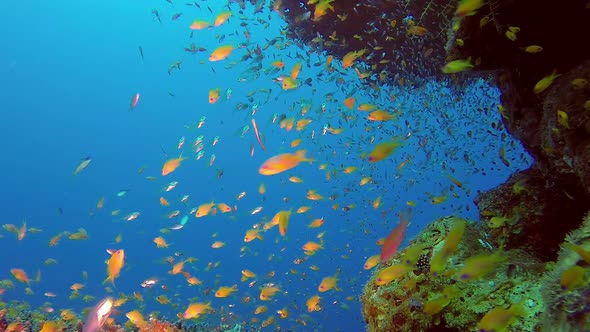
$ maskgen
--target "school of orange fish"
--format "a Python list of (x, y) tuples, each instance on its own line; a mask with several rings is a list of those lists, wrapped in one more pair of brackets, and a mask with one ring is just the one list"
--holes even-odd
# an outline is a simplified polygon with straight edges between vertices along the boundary
[[(279, 0), (267, 8), (246, 4), (230, 3), (215, 12), (203, 2), (186, 3), (191, 16), (214, 15), (214, 19), (195, 19), (185, 28), (192, 38), (201, 33), (213, 34), (218, 44), (212, 51), (192, 44), (183, 50), (196, 57), (201, 52), (208, 54), (197, 65), (210, 66), (216, 62), (226, 62), (224, 70), (247, 67), (227, 88), (212, 87), (202, 89), (201, 94), (213, 110), (186, 127), (187, 134), (174, 139), (175, 151), (164, 160), (158, 175), (147, 176), (145, 181), (165, 185), (155, 199), (173, 224), (160, 228), (160, 234), (141, 234), (150, 237), (155, 251), (150, 253), (157, 261), (151, 276), (145, 276), (136, 291), (124, 292), (117, 290), (117, 281), (122, 275), (134, 273), (121, 232), (105, 249), (106, 271), (105, 290), (113, 299), (106, 302), (109, 311), (132, 307), (122, 312), (134, 326), (146, 327), (146, 294), (185, 321), (215, 315), (222, 322), (233, 321), (234, 311), (251, 312), (251, 317), (241, 315), (239, 319), (263, 328), (289, 321), (295, 325), (321, 324), (321, 318), (312, 316), (329, 305), (348, 311), (350, 302), (358, 306), (359, 273), (391, 259), (404, 242), (406, 230), (421, 209), (439, 208), (438, 213), (468, 213), (470, 206), (459, 202), (474, 196), (461, 178), (510, 173), (512, 164), (527, 163), (527, 157), (505, 133), (497, 113), (490, 105), (472, 112), (480, 103), (476, 95), (463, 95), (452, 100), (453, 92), (444, 82), (435, 86), (402, 81), (393, 86), (377, 77), (362, 64), (363, 51), (349, 53), (341, 62), (329, 56), (307, 52), (281, 36), (269, 39), (264, 33), (274, 19), (280, 21)], [(226, 117), (247, 115), (242, 128), (222, 128), (219, 132), (236, 131), (251, 158), (265, 155), (258, 170), (243, 170), (245, 177), (262, 178), (261, 185), (230, 195), (220, 192), (211, 201), (195, 201), (196, 194), (178, 192), (179, 181), (172, 179), (181, 169), (204, 163), (213, 172), (218, 156), (209, 152), (224, 136), (205, 137), (198, 132), (217, 116), (216, 112), (227, 112)], [(219, 223), (225, 215), (223, 226), (243, 234), (243, 244), (237, 253), (228, 253), (225, 261), (209, 261), (209, 254), (201, 251), (187, 257), (169, 241), (196, 222)], [(68, 296), (64, 292), (42, 291), (48, 299), (67, 296), (92, 304), (97, 298), (84, 293), (88, 276), (84, 272), (81, 280), (73, 277)], [(266, 206), (244, 207), (240, 201), (253, 190), (262, 198), (268, 195), (279, 197), (288, 206), (278, 211), (267, 211)], [(356, 252), (367, 260), (352, 264), (359, 272), (342, 281), (342, 268), (324, 272), (317, 263), (337, 257), (340, 267)], [(237, 102), (233, 113), (216, 106), (234, 101), (231, 88), (244, 89), (241, 85), (266, 80), (271, 87), (255, 88), (246, 94), (245, 101)], [(150, 218), (140, 211), (113, 209), (109, 213), (116, 221), (114, 228)], [(64, 239), (90, 241), (86, 230), (81, 228), (76, 232), (63, 231), (50, 236), (48, 253)], [(14, 279), (26, 285), (26, 292), (33, 295), (34, 284), (41, 282), (41, 269), (33, 279), (23, 268), (15, 267), (10, 270)], [(16, 234), (17, 241), (28, 241), (31, 234), (42, 232), (25, 221), (20, 225), (4, 224), (4, 230)], [(202, 275), (218, 270), (222, 264), (236, 264), (242, 267), (240, 276), (216, 275), (214, 283), (204, 283)], [(267, 271), (252, 271), (248, 260), (260, 261), (258, 245), (272, 247), (275, 253), (267, 258)], [(284, 271), (273, 268), (287, 247), (300, 251), (290, 268)], [(71, 309), (57, 309), (50, 301), (42, 309), (50, 313), (57, 310), (64, 321), (83, 317)], [(356, 248), (353, 242), (357, 236), (377, 236), (380, 247)], [(264, 107), (272, 97), (290, 104), (283, 110), (270, 115)], [(224, 228), (212, 232), (211, 250), (224, 250)], [(92, 158), (84, 158), (73, 171), (73, 176), (84, 177), (92, 167)], [(172, 76), (196, 64), (177, 59), (166, 70)], [(134, 93), (128, 110), (139, 115), (144, 106), (142, 93)], [(315, 5), (314, 19), (318, 21), (335, 2), (321, 0)], [(310, 185), (304, 198), (290, 197), (288, 186)], [(300, 168), (323, 175), (324, 183), (308, 183)], [(94, 204), (92, 214), (102, 213), (113, 197), (104, 196)], [(307, 218), (305, 233), (290, 237), (293, 223), (301, 224)], [(283, 187), (266, 187), (264, 177), (281, 177)], [(354, 209), (365, 210), (362, 220), (348, 220), (345, 214)], [(474, 157), (469, 148), (486, 141), (493, 151), (478, 151)], [(447, 98), (447, 105), (470, 111), (448, 113), (438, 109)], [(298, 279), (303, 283), (297, 294), (288, 293), (288, 284)], [(214, 31), (230, 24), (240, 25), (233, 33), (219, 34)], [(15, 286), (8, 278), (0, 283), (0, 295)], [(489, 169), (479, 165), (487, 158), (501, 161)], [(395, 278), (396, 271), (387, 271), (382, 276), (385, 283)], [(153, 9), (154, 21), (162, 23), (162, 10)], [(173, 23), (182, 22), (183, 12), (172, 15)], [(293, 102), (289, 94), (298, 91), (304, 96)], [(426, 171), (438, 174), (438, 178), (420, 178)], [(421, 185), (437, 192), (414, 192)], [(215, 177), (223, 182), (223, 170), (215, 169)], [(59, 264), (55, 258), (47, 258), (45, 265)], [(347, 233), (347, 241), (338, 240), (339, 232)], [(148, 56), (140, 46), (139, 51), (142, 62)], [(243, 42), (224, 43), (227, 36)], [(127, 190), (121, 190), (116, 197), (127, 196)], [(155, 167), (140, 167), (139, 174)], [(254, 41), (256, 31), (261, 31), (259, 41)], [(228, 302), (212, 302), (212, 296)], [(465, 168), (456, 172), (457, 164)], [(481, 79), (474, 85), (486, 83)]]

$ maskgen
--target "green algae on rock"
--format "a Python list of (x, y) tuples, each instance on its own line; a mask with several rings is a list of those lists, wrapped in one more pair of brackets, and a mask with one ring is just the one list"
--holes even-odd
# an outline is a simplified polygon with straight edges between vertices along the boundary
[[(590, 274), (590, 267), (587, 261), (572, 249), (572, 246), (577, 246), (586, 252), (590, 252), (590, 214), (588, 212), (581, 227), (569, 233), (560, 248), (559, 256), (557, 260), (553, 265), (552, 270), (546, 273), (541, 280), (541, 286), (543, 299), (546, 307), (542, 319), (544, 327), (546, 331), (561, 331), (565, 332), (574, 331), (586, 331), (590, 329), (590, 290), (588, 283), (588, 277)], [(574, 287), (564, 287), (560, 279), (564, 272), (576, 266), (581, 267), (584, 275), (579, 276), (584, 280), (581, 285)]]
[[(365, 287), (362, 297), (364, 317), (369, 331), (427, 331), (442, 330), (455, 331), (476, 330), (481, 319), (489, 311), (500, 306), (507, 308), (512, 304), (524, 303), (525, 314), (517, 319), (513, 326), (520, 330), (533, 331), (540, 325), (537, 317), (543, 308), (540, 286), (538, 280), (544, 271), (544, 263), (520, 249), (501, 251), (495, 250), (483, 229), (477, 224), (465, 222), (464, 234), (455, 252), (449, 256), (444, 271), (436, 276), (430, 273), (428, 263), (433, 255), (444, 248), (447, 237), (456, 224), (464, 221), (456, 217), (440, 218), (428, 226), (403, 250), (396, 255), (389, 264), (405, 264), (405, 256), (417, 246), (421, 249), (420, 255), (428, 259), (420, 259), (400, 278), (384, 285), (378, 285), (376, 277), (386, 266), (379, 266)], [(490, 273), (476, 280), (462, 280), (457, 273), (463, 268), (466, 259), (479, 255), (491, 255), (495, 253), (502, 254), (505, 260), (497, 265)], [(437, 309), (431, 311), (429, 303), (434, 303), (438, 305)]]

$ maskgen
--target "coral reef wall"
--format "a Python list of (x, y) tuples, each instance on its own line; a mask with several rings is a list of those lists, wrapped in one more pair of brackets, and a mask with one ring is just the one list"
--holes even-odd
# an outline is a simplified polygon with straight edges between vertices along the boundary
[[(391, 83), (409, 79), (441, 76), (441, 66), (453, 60), (467, 60), (473, 65), (472, 74), (485, 73), (494, 75), (502, 93), (501, 113), (504, 124), (510, 133), (519, 140), (535, 160), (531, 168), (514, 175), (504, 184), (477, 197), (482, 221), (477, 224), (467, 223), (464, 238), (456, 251), (448, 255), (444, 273), (435, 275), (425, 267), (444, 243), (456, 218), (437, 220), (390, 262), (381, 265), (366, 285), (363, 297), (363, 312), (370, 331), (419, 330), (504, 330), (509, 327), (517, 330), (530, 331), (542, 329), (566, 331), (590, 330), (588, 282), (588, 266), (590, 262), (588, 220), (576, 231), (590, 208), (590, 66), (590, 23), (590, 2), (584, 0), (558, 1), (509, 0), (465, 1), (478, 7), (473, 15), (454, 17), (459, 1), (344, 1), (320, 0), (307, 2), (283, 1), (280, 5), (288, 22), (287, 35), (317, 51), (324, 51), (341, 59), (353, 51), (359, 52), (358, 59), (375, 74), (385, 73)], [(474, 260), (493, 261), (490, 271), (475, 280), (463, 280), (460, 273)], [(407, 258), (416, 254), (417, 245), (421, 258), (415, 261)], [(506, 318), (499, 327), (499, 314)], [(451, 74), (454, 80), (465, 74)], [(383, 283), (384, 275), (393, 279)], [(318, 14), (317, 7), (326, 9)]]
[[(463, 46), (454, 46), (449, 52), (451, 58), (463, 59), (470, 57), (479, 60), (475, 70), (495, 70), (502, 93), (502, 101), (504, 108), (504, 122), (509, 132), (520, 141), (535, 159), (537, 167), (547, 176), (558, 178), (575, 174), (586, 194), (590, 194), (590, 114), (586, 103), (590, 98), (590, 49), (587, 44), (587, 38), (590, 34), (590, 9), (587, 1), (535, 1), (529, 0), (513, 1), (493, 0), (488, 2), (473, 15), (463, 19), (455, 37), (463, 41)], [(560, 75), (546, 90), (536, 93), (533, 88), (541, 79), (553, 73)], [(530, 48), (537, 45), (541, 48)]]
[(280, 11), (288, 22), (287, 35), (290, 39), (297, 40), (317, 51), (325, 51), (341, 60), (348, 52), (366, 49), (361, 59), (374, 73), (385, 72), (392, 78), (438, 75), (445, 61), (445, 46), (456, 5), (454, 0), (433, 1), (429, 0), (393, 1), (395, 0), (370, 0), (366, 1), (340, 0), (331, 3), (333, 8), (320, 17), (316, 17), (316, 5), (311, 1), (282, 0)]
[[(520, 249), (508, 250), (496, 255), (487, 241), (487, 235), (477, 224), (452, 217), (435, 220), (427, 228), (390, 262), (380, 265), (365, 287), (362, 298), (363, 306), (363, 314), (367, 322), (368, 331), (470, 331), (477, 330), (483, 315), (495, 308), (518, 304), (523, 310), (513, 327), (521, 331), (533, 331), (539, 328), (541, 322), (538, 318), (544, 307), (541, 288), (538, 281), (544, 271), (544, 264), (533, 256)], [(456, 251), (448, 257), (441, 272), (437, 275), (431, 273), (431, 263), (435, 255), (443, 249), (451, 237), (450, 232), (463, 222), (465, 230)], [(478, 278), (466, 280), (461, 275), (467, 259), (478, 256), (486, 258), (498, 258), (492, 269)], [(404, 272), (388, 283), (381, 283), (380, 279), (387, 269), (393, 266), (405, 266)], [(411, 259), (419, 253), (418, 260)]]
[[(559, 258), (552, 268), (541, 280), (541, 286), (543, 299), (546, 304), (543, 317), (545, 331), (587, 331), (590, 327), (590, 289), (587, 282), (590, 270), (589, 262), (590, 256), (585, 255), (590, 253), (590, 214), (588, 214), (581, 227), (569, 233), (560, 249)], [(564, 278), (571, 271), (577, 272), (579, 284), (575, 284), (576, 279), (568, 280)], [(586, 256), (582, 257), (579, 253)]]

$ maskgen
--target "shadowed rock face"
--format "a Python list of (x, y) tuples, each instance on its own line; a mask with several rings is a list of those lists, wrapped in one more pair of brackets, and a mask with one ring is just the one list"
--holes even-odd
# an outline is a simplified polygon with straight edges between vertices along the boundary
[[(495, 1), (488, 1), (475, 15), (464, 19), (456, 36), (464, 41), (464, 47), (455, 47), (449, 52), (453, 58), (479, 58), (481, 63), (475, 70), (497, 70), (498, 83), (502, 91), (502, 102), (507, 111), (504, 121), (509, 132), (519, 139), (536, 161), (535, 167), (558, 184), (562, 175), (568, 178), (573, 174), (578, 178), (585, 194), (590, 194), (590, 111), (584, 109), (584, 102), (590, 98), (590, 86), (576, 87), (571, 82), (578, 77), (590, 80), (590, 48), (584, 36), (590, 35), (590, 11), (585, 1)], [(537, 94), (532, 91), (535, 84), (544, 77), (550, 75), (554, 71), (560, 75), (546, 91)], [(512, 41), (505, 35), (510, 27), (517, 27), (516, 40)], [(566, 112), (568, 118), (567, 125), (558, 123), (558, 111)], [(526, 46), (541, 45), (542, 51), (535, 53), (526, 52)], [(481, 27), (482, 19), (489, 22)]]
[[(532, 168), (513, 175), (506, 183), (479, 195), (476, 201), (481, 213), (488, 216), (482, 218), (482, 225), (495, 247), (509, 250), (518, 248), (534, 255), (544, 262), (555, 260), (559, 246), (563, 241), (567, 233), (579, 226), (583, 216), (588, 210), (588, 205), (584, 200), (585, 194), (582, 190), (574, 174), (559, 177), (559, 185), (555, 182), (558, 177), (545, 176), (539, 169)], [(493, 228), (489, 227), (488, 220), (493, 216), (502, 216), (510, 219), (503, 227)], [(520, 184), (524, 189), (520, 192), (515, 192), (514, 188)]]
[[(532, 256), (521, 262), (537, 260), (540, 271), (533, 272), (525, 263), (521, 263), (524, 275), (532, 275), (531, 288), (536, 284), (546, 262), (554, 260), (566, 234), (577, 228), (590, 207), (590, 83), (590, 3), (586, 0), (561, 1), (515, 0), (486, 0), (476, 14), (463, 18), (455, 35), (450, 30), (457, 1), (361, 1), (342, 1), (334, 2), (334, 10), (317, 21), (300, 19), (305, 12), (313, 13), (314, 6), (298, 1), (283, 1), (287, 9), (288, 36), (307, 44), (312, 48), (342, 58), (346, 53), (366, 48), (371, 51), (359, 59), (375, 72), (386, 71), (389, 77), (425, 77), (441, 75), (440, 69), (448, 60), (471, 59), (474, 74), (481, 72), (493, 72), (502, 93), (503, 121), (508, 131), (521, 142), (536, 161), (531, 169), (515, 174), (504, 184), (480, 195), (476, 202), (482, 213), (482, 232), (495, 248), (502, 247), (505, 252), (524, 252)], [(364, 313), (370, 331), (384, 330), (382, 325), (433, 327), (443, 330), (454, 325), (444, 319), (437, 322), (416, 314), (406, 290), (395, 284), (391, 288), (375, 287), (372, 279), (367, 283), (363, 297)], [(412, 14), (416, 24), (430, 31), (422, 37), (408, 36), (404, 19)], [(537, 83), (553, 73), (559, 75), (544, 91), (535, 93), (534, 88)], [(505, 226), (493, 228), (486, 221), (494, 216), (508, 218)], [(436, 288), (437, 284), (417, 277), (421, 289)], [(459, 316), (446, 316), (458, 302), (454, 301), (442, 314), (448, 319)], [(475, 315), (467, 320), (471, 324), (482, 316)], [(528, 47), (533, 45), (541, 46), (541, 50)], [(427, 228), (417, 238), (429, 233)], [(508, 283), (513, 279), (507, 271)], [(392, 19), (398, 24), (393, 28)], [(493, 308), (488, 306), (481, 313)], [(349, 15), (342, 21), (342, 15)]]
[[(590, 84), (576, 89), (570, 82), (578, 77), (590, 80), (590, 47), (586, 38), (590, 33), (590, 5), (585, 1), (488, 0), (474, 15), (463, 18), (455, 35), (451, 32), (457, 1), (396, 1), (372, 0), (360, 2), (343, 0), (330, 3), (334, 7), (318, 19), (314, 19), (315, 4), (310, 4), (306, 1), (281, 1), (277, 11), (283, 14), (288, 23), (287, 35), (315, 49), (341, 58), (350, 51), (368, 50), (359, 60), (368, 65), (373, 73), (386, 72), (389, 78), (439, 76), (442, 65), (449, 60), (470, 58), (475, 65), (474, 71), (496, 71), (498, 84), (503, 92), (502, 101), (506, 109), (504, 121), (509, 132), (520, 140), (536, 161), (535, 167), (551, 178), (574, 174), (580, 181), (585, 193), (590, 194), (590, 112), (584, 108), (584, 102), (590, 98)], [(554, 71), (560, 75), (547, 90), (538, 94), (533, 92), (534, 84)], [(557, 111), (565, 112), (568, 118), (567, 127), (558, 122)], [(411, 27), (424, 27), (427, 32), (422, 35), (409, 34)], [(525, 48), (532, 45), (542, 46), (541, 52), (532, 53)], [(509, 30), (516, 31), (512, 40), (506, 35)], [(456, 39), (463, 41), (463, 46), (456, 46)]]
[[(495, 240), (511, 249), (522, 246), (537, 253), (544, 260), (556, 258), (557, 246), (567, 232), (576, 226), (590, 206), (590, 105), (584, 105), (590, 98), (590, 84), (578, 86), (571, 83), (576, 79), (590, 80), (590, 46), (587, 39), (590, 34), (590, 4), (586, 1), (488, 0), (474, 15), (463, 18), (456, 33), (451, 32), (457, 1), (338, 1), (333, 3), (334, 8), (317, 20), (313, 20), (315, 5), (297, 1), (283, 1), (281, 7), (289, 24), (288, 35), (292, 38), (308, 44), (312, 49), (323, 50), (341, 59), (348, 52), (367, 48), (368, 52), (359, 60), (372, 68), (374, 73), (385, 70), (389, 77), (427, 77), (441, 75), (440, 69), (446, 61), (470, 58), (475, 65), (472, 72), (494, 72), (502, 94), (502, 103), (505, 108), (503, 120), (509, 132), (522, 143), (536, 161), (532, 169), (522, 173), (520, 179), (526, 179), (527, 191), (517, 195), (512, 191), (513, 181), (481, 195), (477, 200), (480, 210), (489, 210), (498, 216), (518, 216), (518, 224), (509, 235)], [(547, 89), (537, 94), (532, 90), (539, 81), (554, 72), (560, 74)], [(413, 24), (428, 29), (424, 36), (410, 36), (407, 32), (412, 25), (405, 20), (409, 15), (413, 16)], [(526, 48), (533, 45), (542, 46), (542, 51), (532, 52)], [(572, 224), (556, 222), (564, 219), (571, 220)], [(508, 36), (507, 31), (513, 31), (512, 41)], [(462, 46), (457, 46), (457, 40), (462, 41)], [(306, 11), (310, 17), (303, 18)]]
[[(573, 81), (580, 78), (590, 81), (590, 48), (582, 36), (590, 36), (590, 8), (586, 9), (586, 2), (541, 1), (489, 1), (475, 15), (464, 19), (456, 36), (464, 41), (464, 47), (455, 47), (449, 51), (453, 58), (477, 58), (481, 63), (475, 70), (496, 70), (498, 84), (502, 92), (502, 103), (506, 110), (503, 119), (508, 131), (521, 142), (535, 160), (533, 167), (514, 176), (507, 183), (480, 195), (476, 201), (480, 210), (517, 218), (510, 230), (502, 235), (491, 230), (492, 238), (508, 248), (522, 247), (546, 261), (556, 259), (559, 244), (567, 233), (578, 226), (584, 214), (590, 207), (590, 110), (585, 108), (585, 102), (590, 99), (590, 85), (576, 86)], [(560, 74), (546, 90), (535, 94), (534, 88), (538, 81), (554, 72)], [(520, 194), (513, 193), (513, 184), (522, 180), (527, 190)], [(510, 27), (520, 27), (513, 42), (506, 34)], [(526, 52), (526, 46), (537, 45), (543, 48), (539, 53)], [(488, 18), (488, 23), (481, 26), (483, 18)]]
[[(329, 54), (341, 59), (346, 53), (363, 49), (368, 51), (359, 59), (369, 66), (375, 74), (384, 71), (393, 79), (396, 74), (406, 78), (432, 76), (440, 73), (440, 69), (445, 63), (445, 45), (447, 41), (447, 35), (455, 9), (455, 0), (438, 1), (420, 0), (413, 1), (381, 0), (353, 1), (349, 0), (337, 0), (332, 3), (334, 10), (328, 10), (326, 14), (314, 21), (315, 4), (307, 5), (308, 1), (282, 0), (280, 9), (288, 23), (287, 34), (289, 38), (306, 44), (316, 51), (325, 51)], [(417, 29), (412, 30), (412, 27), (420, 27), (426, 30)]]

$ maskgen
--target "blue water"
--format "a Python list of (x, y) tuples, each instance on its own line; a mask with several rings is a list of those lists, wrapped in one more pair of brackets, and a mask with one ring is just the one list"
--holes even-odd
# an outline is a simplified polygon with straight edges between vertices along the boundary
[[(397, 214), (408, 209), (406, 201), (416, 201), (405, 244), (436, 217), (455, 214), (477, 220), (478, 212), (473, 201), (478, 192), (501, 184), (511, 173), (528, 167), (532, 161), (520, 146), (490, 124), (499, 122), (499, 91), (487, 77), (469, 80), (458, 86), (448, 81), (381, 84), (379, 93), (336, 60), (333, 73), (325, 73), (326, 54), (318, 54), (285, 39), (279, 42), (287, 48), (269, 47), (263, 51), (262, 70), (271, 68), (271, 62), (282, 58), (285, 70), (240, 83), (237, 79), (256, 62), (240, 60), (246, 52), (279, 36), (286, 23), (268, 8), (255, 16), (249, 4), (243, 15), (262, 19), (270, 25), (245, 19), (252, 38), (246, 42), (237, 3), (230, 4), (233, 15), (223, 26), (194, 32), (192, 40), (189, 26), (194, 19), (212, 20), (224, 7), (224, 2), (201, 2), (201, 9), (178, 2), (105, 0), (60, 2), (22, 1), (6, 3), (0, 14), (0, 31), (4, 31), (0, 48), (0, 131), (4, 161), (0, 166), (2, 185), (2, 223), (43, 229), (18, 241), (15, 233), (0, 231), (0, 280), (13, 280), (15, 288), (6, 290), (0, 299), (26, 301), (34, 308), (53, 307), (56, 314), (67, 307), (78, 313), (107, 296), (131, 297), (114, 316), (119, 323), (127, 322), (124, 313), (137, 309), (146, 317), (154, 310), (173, 320), (192, 302), (210, 302), (215, 311), (201, 320), (213, 326), (250, 321), (258, 304), (269, 308), (252, 327), (273, 316), (275, 325), (287, 330), (360, 331), (364, 329), (359, 298), (370, 273), (362, 269), (365, 259), (380, 252), (376, 242), (398, 224)], [(316, 162), (302, 164), (288, 172), (270, 177), (257, 174), (259, 166), (270, 156), (305, 148)], [(281, 237), (276, 227), (262, 234), (265, 240), (243, 243), (244, 233), (257, 223), (269, 221), (278, 211), (293, 209), (286, 237)], [(164, 234), (159, 231), (175, 224), (194, 207), (213, 201), (238, 206), (235, 212), (196, 219), (193, 214), (183, 229)], [(399, 115), (397, 119), (386, 123), (371, 123), (365, 120), (367, 113), (347, 109), (342, 102), (351, 93), (359, 103), (371, 102)], [(406, 137), (404, 146), (387, 159), (371, 165), (359, 156), (391, 137)], [(125, 265), (114, 287), (104, 284), (108, 248), (126, 249)], [(199, 260), (184, 267), (204, 285), (189, 287), (183, 275), (169, 275), (170, 264), (162, 261), (176, 252)], [(312, 105), (305, 117), (314, 121), (303, 130), (287, 132), (272, 121), (274, 113), (301, 119), (301, 105)], [(340, 270), (338, 289), (320, 294), (321, 311), (308, 313), (305, 305), (324, 277), (335, 275)], [(288, 73), (296, 63), (303, 64), (299, 80), (314, 79), (312, 83), (287, 92), (271, 79)], [(207, 57), (218, 45), (248, 43), (246, 48), (237, 48), (226, 60), (210, 63)], [(267, 149), (262, 151), (251, 129), (241, 138), (241, 126), (250, 125), (252, 104), (260, 105), (255, 117)], [(32, 295), (25, 295), (26, 284), (16, 282), (9, 271), (13, 268), (23, 268), (32, 280), (40, 270), (41, 281), (31, 283)], [(75, 242), (64, 236), (56, 247), (48, 247), (49, 239), (64, 231), (75, 233), (80, 227), (88, 231), (89, 239)], [(318, 233), (325, 232), (324, 248), (308, 258), (300, 248), (308, 241), (317, 241)], [(160, 175), (163, 162), (181, 154), (187, 158), (176, 171), (165, 177)], [(271, 281), (282, 290), (270, 301), (259, 301), (260, 286)], [(204, 135), (205, 156), (197, 161), (190, 147), (198, 135)], [(257, 273), (258, 284), (251, 288), (239, 280), (243, 268)], [(238, 291), (226, 298), (214, 298), (216, 288), (238, 284)], [(72, 283), (84, 283), (80, 298), (68, 299)], [(308, 189), (315, 189), (326, 198), (316, 203), (305, 199)], [(218, 87), (222, 94), (216, 104), (208, 104), (208, 91)], [(74, 170), (84, 157), (92, 158), (89, 167), (73, 177)], [(208, 51), (192, 55), (182, 50), (193, 42)], [(142, 289), (139, 284), (150, 277), (161, 280), (153, 289)], [(246, 94), (260, 88), (273, 90), (267, 103), (266, 93), (257, 92), (250, 103)], [(432, 206), (429, 198), (450, 193), (447, 202)], [(316, 230), (306, 227), (313, 219), (323, 217), (326, 223)], [(151, 241), (161, 235), (172, 245), (160, 249)], [(345, 130), (339, 135), (321, 132), (325, 124)], [(503, 145), (511, 165), (506, 168), (497, 155)], [(130, 101), (135, 92), (141, 95), (138, 106), (129, 112)], [(182, 68), (167, 74), (169, 65), (182, 59)], [(161, 305), (154, 298), (165, 294), (173, 304)], [(294, 210), (303, 205), (313, 206), (309, 213), (297, 214)], [(162, 190), (171, 180), (180, 183), (172, 192)], [(297, 185), (288, 181), (290, 175), (300, 176), (305, 182)], [(137, 210), (139, 218), (128, 223), (123, 217)], [(361, 176), (372, 176), (373, 182), (360, 188)], [(462, 180), (463, 188), (455, 187), (446, 175)], [(283, 320), (275, 312), (287, 307), (290, 315)], [(352, 175), (341, 172), (347, 165), (359, 167)], [(153, 20), (152, 9), (159, 10), (163, 23)], [(300, 137), (303, 143), (295, 149), (290, 148), (290, 142)], [(132, 298), (135, 290), (145, 297), (142, 304)], [(215, 250), (210, 245), (219, 239), (227, 245)], [(383, 204), (375, 210), (371, 203), (380, 195)], [(167, 208), (158, 204), (161, 195), (172, 204)], [(198, 130), (195, 123), (206, 115), (205, 125)], [(264, 208), (257, 216), (248, 213), (259, 205)], [(95, 208), (99, 198), (106, 197), (103, 209)], [(167, 215), (178, 208), (180, 216), (170, 220)], [(262, 197), (257, 189), (264, 182), (267, 193)], [(47, 258), (57, 259), (57, 265), (43, 265)], [(181, 136), (187, 140), (183, 148), (176, 149)], [(187, 206), (180, 202), (182, 195), (190, 195)], [(219, 267), (207, 271), (207, 264), (218, 262)], [(171, 21), (172, 14), (184, 13), (177, 21)], [(229, 87), (234, 91), (228, 100), (224, 94)], [(211, 144), (215, 135), (221, 137), (217, 146)], [(236, 110), (239, 103), (247, 104), (248, 109)], [(240, 192), (247, 192), (243, 200), (235, 200)], [(297, 258), (307, 258), (303, 264), (292, 263)], [(329, 182), (325, 172), (336, 170)], [(208, 166), (212, 153), (216, 156), (213, 166)], [(115, 195), (122, 190), (129, 190), (122, 198)], [(54, 292), (57, 297), (44, 297), (45, 292)], [(144, 50), (144, 60), (139, 56), (138, 46)], [(341, 207), (355, 204), (347, 213)], [(84, 295), (95, 297), (83, 302)], [(114, 243), (120, 233), (123, 241)]]

